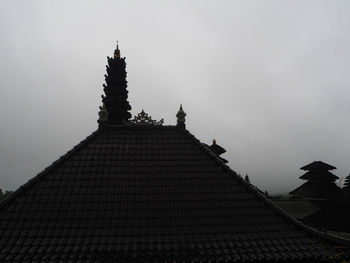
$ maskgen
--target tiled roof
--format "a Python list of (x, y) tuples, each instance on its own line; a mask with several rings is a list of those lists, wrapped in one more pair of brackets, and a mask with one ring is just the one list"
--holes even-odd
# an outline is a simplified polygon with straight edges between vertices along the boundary
[(340, 189), (333, 183), (327, 183), (307, 181), (308, 182), (306, 182), (289, 193), (290, 194), (296, 197), (300, 197), (320, 199), (336, 199), (337, 197), (340, 193)]
[(337, 168), (333, 166), (328, 164), (321, 161), (315, 161), (311, 163), (300, 168), (302, 170), (333, 170)]
[(309, 230), (286, 215), (273, 205), (229, 168), (187, 131), (173, 126), (117, 126), (97, 131), (40, 174), (19, 189), (0, 205), (0, 262), (204, 262), (274, 260), (314, 260), (335, 254), (331, 246), (340, 242)]
[(309, 171), (304, 174), (298, 178), (305, 180), (323, 181), (329, 182), (333, 182), (338, 179), (340, 178), (327, 170), (320, 170), (318, 171)]
[(294, 218), (299, 220), (304, 218), (320, 210), (322, 208), (315, 201), (311, 200), (295, 198), (291, 198), (289, 199), (272, 199), (271, 202), (280, 208), (285, 212)]
[(326, 230), (341, 232), (346, 232), (350, 233), (350, 202), (346, 201), (334, 201), (326, 200), (328, 201), (319, 202), (321, 206), (320, 210), (302, 219), (302, 221), (309, 226), (319, 229)]

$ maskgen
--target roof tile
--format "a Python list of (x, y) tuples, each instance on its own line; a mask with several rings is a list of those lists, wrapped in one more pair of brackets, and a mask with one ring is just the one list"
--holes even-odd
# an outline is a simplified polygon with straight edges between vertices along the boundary
[(189, 133), (173, 126), (125, 126), (106, 129), (96, 132), (20, 189), (7, 201), (2, 203), (0, 214), (0, 259), (13, 262), (23, 262), (24, 257), (30, 262), (98, 262), (102, 259), (123, 258), (141, 258), (145, 260), (162, 262), (165, 258), (178, 261), (203, 261), (272, 259), (318, 257), (331, 252), (330, 248), (325, 249), (318, 236), (307, 237), (307, 231), (276, 209), (254, 189), (231, 170)]

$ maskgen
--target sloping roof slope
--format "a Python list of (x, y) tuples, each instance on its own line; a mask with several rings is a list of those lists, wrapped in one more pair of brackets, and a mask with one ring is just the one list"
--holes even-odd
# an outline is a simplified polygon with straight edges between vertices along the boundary
[(260, 195), (224, 164), (188, 132), (173, 126), (121, 126), (97, 131), (43, 172), (23, 186), (0, 205), (0, 262), (201, 262), (272, 260), (312, 260), (322, 258), (333, 253), (329, 246), (294, 222)]

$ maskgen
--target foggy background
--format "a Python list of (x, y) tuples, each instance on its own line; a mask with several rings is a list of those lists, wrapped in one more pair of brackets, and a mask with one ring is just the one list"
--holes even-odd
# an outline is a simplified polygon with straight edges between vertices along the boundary
[(304, 182), (297, 178), (303, 174), (300, 167), (316, 160), (321, 160), (337, 167), (334, 173), (340, 177), (350, 173), (349, 153), (350, 69), (350, 1), (301, 0), (297, 1), (201, 1), (35, 1), (0, 0), (0, 188), (14, 191), (97, 129), (98, 108), (101, 104), (107, 54), (112, 57), (117, 39), (127, 63), (129, 99), (133, 116), (143, 109), (155, 119), (165, 118), (165, 124), (176, 124), (176, 114), (181, 102), (187, 115), (186, 121), (187, 129), (199, 139), (210, 145), (213, 138), (228, 151), (222, 157), (227, 159), (231, 168), (244, 176), (247, 172), (253, 184), (270, 193), (287, 193)]

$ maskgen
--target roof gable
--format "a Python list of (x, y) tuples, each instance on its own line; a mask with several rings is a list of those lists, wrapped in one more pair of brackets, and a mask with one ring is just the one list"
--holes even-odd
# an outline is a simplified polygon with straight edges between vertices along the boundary
[(1, 205), (0, 219), (1, 243), (0, 261), (22, 262), (26, 259), (33, 261), (45, 262), (63, 260), (75, 262), (81, 260), (95, 262), (115, 259), (124, 260), (167, 261), (171, 260), (202, 261), (274, 259), (302, 259), (323, 257), (332, 251), (323, 248), (317, 237), (304, 230), (266, 200), (188, 132), (173, 126), (117, 126), (100, 130), (81, 143), (71, 152), (23, 187)]
[(300, 168), (302, 170), (333, 170), (337, 168), (333, 166), (328, 164), (321, 161), (315, 161), (311, 163)]

